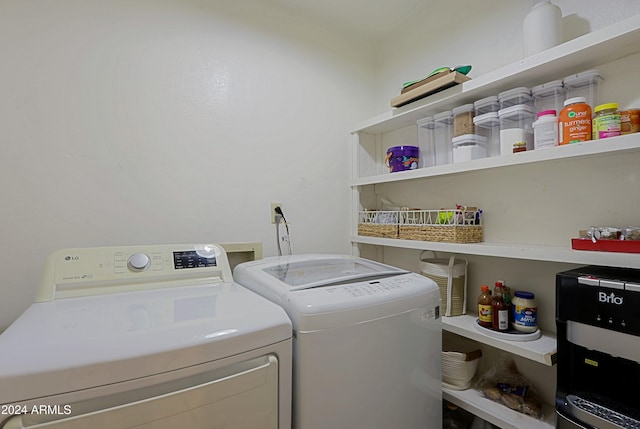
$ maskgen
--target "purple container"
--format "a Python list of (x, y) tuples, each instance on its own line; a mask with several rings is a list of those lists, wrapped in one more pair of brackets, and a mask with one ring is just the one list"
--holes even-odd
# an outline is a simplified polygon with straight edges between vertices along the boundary
[(396, 146), (394, 147), (390, 147), (387, 151), (387, 155), (385, 161), (386, 166), (388, 167), (390, 172), (396, 172), (417, 169), (419, 164), (419, 148), (416, 146)]

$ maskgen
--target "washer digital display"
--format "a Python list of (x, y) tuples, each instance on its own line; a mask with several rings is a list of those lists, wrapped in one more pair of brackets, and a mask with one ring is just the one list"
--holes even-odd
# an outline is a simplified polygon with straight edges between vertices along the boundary
[(200, 253), (195, 250), (190, 250), (186, 251), (173, 252), (174, 264), (174, 269), (183, 269), (207, 267), (213, 267), (217, 266), (216, 256), (203, 256), (201, 252)]

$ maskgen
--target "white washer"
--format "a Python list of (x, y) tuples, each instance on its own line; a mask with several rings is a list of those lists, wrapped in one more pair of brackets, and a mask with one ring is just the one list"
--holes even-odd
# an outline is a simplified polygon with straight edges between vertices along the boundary
[(379, 429), (399, 428), (408, 429), (440, 429), (442, 424), (440, 292), (436, 284), (426, 277), (364, 259), (341, 255), (295, 255), (260, 260), (237, 265), (234, 271), (234, 280), (284, 307), (291, 319), (294, 330), (293, 427), (297, 429), (356, 428)]
[(291, 424), (291, 323), (282, 308), (233, 282), (226, 254), (220, 245), (189, 245), (67, 249), (55, 252), (48, 258), (37, 300), (0, 337), (0, 429), (27, 428), (68, 429), (91, 428), (128, 428), (169, 429), (180, 428), (289, 429)]

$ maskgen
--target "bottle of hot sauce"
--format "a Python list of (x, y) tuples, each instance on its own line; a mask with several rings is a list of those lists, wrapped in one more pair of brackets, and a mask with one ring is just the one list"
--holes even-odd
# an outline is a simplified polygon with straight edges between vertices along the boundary
[(479, 324), (484, 327), (488, 328), (492, 328), (493, 323), (492, 318), (492, 299), (489, 287), (488, 285), (481, 285), (481, 293), (478, 299), (478, 314)]
[(509, 305), (505, 302), (502, 284), (500, 282), (496, 282), (492, 299), (492, 329), (497, 331), (506, 332), (509, 328)]

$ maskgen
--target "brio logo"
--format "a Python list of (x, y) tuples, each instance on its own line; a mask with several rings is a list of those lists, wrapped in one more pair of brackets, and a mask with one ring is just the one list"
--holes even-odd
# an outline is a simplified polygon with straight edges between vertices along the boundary
[(599, 294), (598, 298), (599, 302), (618, 305), (622, 305), (623, 303), (623, 297), (616, 296), (613, 292), (610, 294), (608, 296), (606, 292), (599, 292)]

